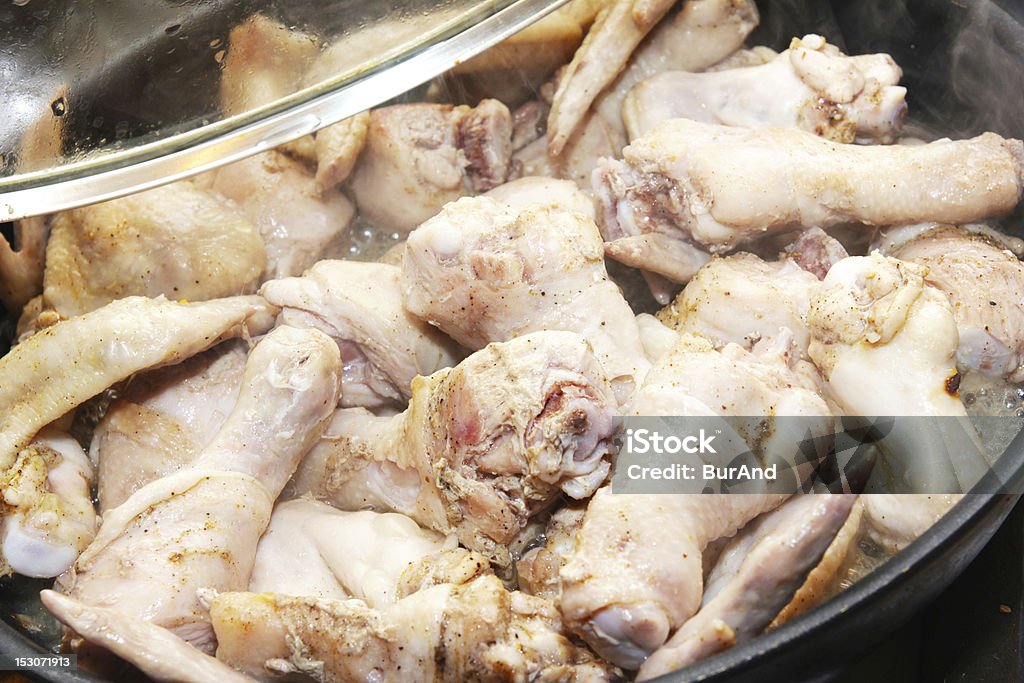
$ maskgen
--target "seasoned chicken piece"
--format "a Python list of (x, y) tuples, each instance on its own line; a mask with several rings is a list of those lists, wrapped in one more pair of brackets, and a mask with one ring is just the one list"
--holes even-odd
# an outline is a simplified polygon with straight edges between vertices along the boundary
[(98, 469), (98, 498), (101, 511), (116, 507), (142, 486), (188, 465), (214, 437), (235, 406), (243, 375), (248, 346), (244, 340), (231, 340), (175, 365), (136, 375), (116, 400), (112, 402), (95, 429), (90, 446), (90, 456)]
[(891, 142), (898, 138), (906, 112), (905, 88), (897, 85), (902, 73), (890, 56), (883, 54), (847, 56), (820, 36), (811, 34), (793, 41), (789, 48), (767, 64), (705, 73), (667, 71), (648, 78), (630, 90), (622, 106), (622, 117), (632, 141), (651, 132), (657, 124), (670, 119), (684, 118), (707, 123), (754, 128), (765, 126), (798, 128), (837, 142)]
[(577, 632), (605, 659), (626, 669), (636, 670), (648, 655), (663, 644), (671, 632), (697, 611), (701, 597), (701, 552), (710, 541), (733, 534), (752, 518), (780, 504), (786, 497), (778, 494), (677, 495), (645, 494), (619, 495), (604, 487), (591, 499), (571, 557), (561, 568), (562, 593), (559, 607), (567, 624)]
[(836, 144), (802, 131), (779, 128), (747, 129), (712, 125), (677, 118), (663, 123), (624, 149), (624, 161), (606, 160), (595, 174), (595, 192), (602, 206), (603, 234), (608, 242), (634, 235), (659, 234), (673, 241), (692, 242), (712, 252), (722, 252), (762, 234), (803, 226), (825, 227), (842, 222), (888, 225), (929, 220), (967, 222), (1005, 213), (1015, 207), (1021, 193), (1021, 159), (1024, 153), (1022, 142), (987, 133), (965, 141), (942, 140), (919, 146), (861, 146)]
[(137, 297), (121, 299), (90, 313), (56, 324), (18, 344), (6, 355), (0, 358), (0, 376), (5, 378), (4, 392), (0, 396), (0, 471), (6, 471), (18, 450), (26, 446), (40, 429), (117, 382), (143, 369), (177, 362), (214, 345), (220, 340), (241, 335), (262, 333), (272, 325), (271, 308), (261, 297), (246, 296), (189, 304)]
[(267, 530), (259, 541), (248, 590), (258, 593), (274, 593), (335, 599), (358, 598), (375, 608), (382, 608), (396, 600), (399, 581), (412, 563), (455, 546), (455, 539), (422, 528), (405, 515), (367, 511), (341, 511), (323, 503), (303, 498), (280, 503), (275, 508)]
[(221, 107), (226, 116), (240, 114), (275, 101), (295, 91), (311, 61), (319, 51), (319, 42), (316, 37), (290, 28), (260, 14), (255, 14), (244, 22), (234, 27), (229, 33), (220, 82)]
[(577, 185), (570, 181), (544, 176), (525, 176), (505, 183), (487, 192), (484, 196), (505, 204), (514, 209), (521, 210), (530, 206), (539, 205), (581, 214), (591, 220), (595, 220), (595, 207), (592, 199), (581, 191)]
[[(832, 267), (811, 303), (807, 319), (812, 338), (807, 352), (824, 375), (831, 395), (846, 414), (858, 416), (900, 416), (878, 444), (910, 492), (951, 493), (967, 489), (987, 470), (981, 443), (956, 392), (960, 380), (954, 363), (958, 337), (952, 308), (944, 293), (925, 284), (923, 267), (873, 253), (866, 257), (849, 257)], [(902, 416), (945, 416), (927, 421)]]
[(561, 568), (572, 552), (575, 545), (577, 533), (583, 522), (586, 506), (569, 504), (561, 508), (553, 514), (547, 524), (543, 535), (544, 543), (527, 551), (516, 564), (517, 575), (520, 589), (527, 593), (555, 601), (559, 599), (561, 590), (560, 573)]
[(78, 442), (51, 425), (43, 429), (29, 446), (19, 452), (13, 466), (0, 475), (0, 490), (4, 491), (0, 503), (0, 576), (12, 572), (31, 577), (55, 577), (67, 570), (85, 547), (92, 541), (98, 526), (98, 520), (92, 501), (93, 468)]
[(790, 259), (802, 268), (820, 280), (824, 279), (831, 267), (850, 255), (843, 244), (819, 228), (814, 227), (803, 231), (795, 240), (784, 248), (785, 258)]
[(615, 400), (600, 365), (581, 336), (566, 332), (540, 332), (489, 345), (452, 368), (415, 380), (409, 410), (397, 416), (376, 418), (361, 410), (343, 410), (336, 413), (324, 439), (304, 461), (291, 486), (292, 495), (310, 493), (344, 510), (371, 509), (404, 513), (422, 525), (445, 534), (454, 532), (465, 547), (483, 554), (504, 569), (511, 565), (508, 547), (533, 516), (548, 509), (562, 491), (577, 499), (587, 497), (603, 482), (609, 470)]
[(713, 72), (731, 69), (758, 66), (768, 63), (777, 57), (779, 53), (767, 46), (753, 46), (755, 47), (738, 49), (725, 58), (704, 70), (708, 72)]
[(262, 238), (248, 218), (218, 196), (186, 180), (119, 199), (61, 213), (52, 217), (44, 280), (44, 306), (67, 318), (94, 310), (114, 300), (133, 295), (153, 297), (163, 295), (176, 300), (200, 301), (253, 292), (267, 259)]
[(60, 620), (89, 642), (109, 650), (137, 667), (150, 678), (157, 681), (173, 681), (177, 683), (206, 683), (210, 681), (229, 683), (245, 683), (253, 680), (212, 657), (202, 652), (164, 628), (137, 617), (112, 608), (88, 605), (51, 590), (43, 590), (40, 595), (42, 603)]
[(815, 607), (839, 591), (840, 583), (852, 552), (862, 536), (862, 523), (866, 500), (870, 497), (884, 497), (877, 495), (871, 496), (861, 496), (851, 510), (848, 516), (817, 565), (812, 570), (790, 601), (773, 620), (766, 630), (771, 630)]
[(645, 352), (648, 358), (652, 363), (656, 363), (673, 349), (679, 340), (679, 333), (671, 327), (662, 322), (656, 317), (650, 314), (643, 313), (637, 315), (636, 318)]
[(481, 196), (452, 203), (409, 236), (402, 268), (404, 304), (411, 313), (438, 326), (455, 340), (472, 349), (539, 330), (564, 330), (579, 333), (590, 343), (612, 381), (620, 400), (624, 400), (650, 367), (643, 350), (633, 312), (605, 270), (601, 240), (595, 224), (584, 216), (549, 207), (531, 206), (518, 210)]
[[(756, 6), (747, 0), (692, 0), (639, 50), (638, 45), (675, 3), (668, 0), (615, 0), (601, 12), (559, 82), (548, 122), (548, 136), (551, 153), (558, 156), (594, 100), (618, 77), (634, 54), (633, 64), (613, 87), (623, 94), (635, 83), (654, 72), (671, 68), (696, 70), (711, 65), (739, 47), (758, 21)], [(619, 126), (621, 95), (611, 95), (607, 101), (597, 105), (608, 113), (602, 117)]]
[(331, 336), (341, 349), (344, 366), (344, 386), (342, 405), (374, 407), (407, 402), (411, 395), (412, 380), (419, 375), (429, 375), (441, 369), (453, 366), (465, 355), (457, 345), (434, 328), (407, 312), (402, 305), (399, 267), (378, 263), (326, 260), (313, 265), (303, 276), (269, 281), (259, 291), (271, 303), (281, 308), (279, 322), (293, 326), (316, 328)]
[(144, 486), (116, 508), (106, 512), (99, 533), (68, 573), (57, 580), (61, 591), (86, 604), (113, 608), (166, 628), (202, 650), (211, 651), (213, 643), (209, 617), (198, 601), (197, 589), (243, 590), (247, 587), (258, 540), (268, 524), (273, 503), (303, 455), (320, 436), (340, 391), (340, 356), (333, 341), (318, 331), (277, 327), (251, 351), (237, 405), (217, 435), (190, 466)]
[[(623, 668), (635, 669), (699, 608), (702, 590), (702, 551), (711, 541), (733, 534), (752, 518), (779, 505), (787, 495), (768, 493), (741, 493), (710, 495), (614, 494), (608, 488), (600, 490), (589, 503), (571, 558), (561, 569), (562, 593), (560, 607), (566, 622), (603, 656)], [(717, 352), (708, 341), (683, 335), (674, 349), (653, 367), (627, 410), (633, 415), (820, 416), (820, 432), (825, 433), (831, 426), (830, 410), (794, 356), (791, 338), (766, 339), (750, 353), (733, 344)], [(793, 445), (805, 436), (791, 434), (779, 425), (765, 441), (765, 453), (792, 457)]]
[(926, 531), (963, 497), (958, 494), (876, 494), (864, 497), (864, 517), (866, 537), (887, 551), (894, 553), (903, 549)]
[(318, 192), (314, 177), (304, 165), (277, 151), (272, 151), (222, 167), (216, 172), (213, 189), (236, 203), (238, 207), (256, 226), (266, 245), (267, 259), (261, 280), (299, 275), (319, 260), (340, 255), (342, 238), (348, 231), (355, 214), (353, 204), (340, 192)]
[[(721, 60), (741, 46), (748, 35), (758, 25), (759, 17), (756, 6), (752, 0), (687, 0), (681, 4), (679, 10), (659, 23), (631, 55), (625, 68), (595, 99), (591, 109), (625, 142), (627, 130), (623, 117), (623, 103), (628, 94), (638, 83), (657, 74), (668, 71), (699, 72)], [(614, 155), (620, 156), (621, 146)]]
[(566, 143), (558, 155), (552, 155), (546, 139), (542, 133), (513, 153), (513, 176), (544, 176), (569, 180), (585, 191), (589, 192), (592, 174), (602, 158), (609, 157), (617, 158), (621, 156), (621, 150), (627, 143), (625, 132), (617, 130), (621, 125), (621, 117), (616, 125), (609, 124), (603, 117), (590, 111), (584, 115), (575, 132)]
[(567, 3), (499, 43), (463, 62), (456, 64), (444, 77), (443, 90), (457, 93), (457, 101), (478, 101), (484, 98), (495, 98), (511, 106), (526, 99), (535, 92), (536, 84), (546, 82), (557, 68), (569, 62), (582, 41), (584, 33), (584, 23), (589, 23), (594, 18), (586, 16), (597, 9), (581, 12), (571, 3)]
[(315, 142), (315, 151), (317, 164), (315, 180), (317, 190), (322, 196), (346, 180), (352, 171), (365, 144), (370, 120), (370, 112), (363, 112), (338, 123), (324, 128), (316, 133)]
[(699, 270), (672, 303), (658, 313), (658, 319), (678, 332), (699, 335), (711, 341), (717, 346), (733, 343), (749, 348), (761, 338), (776, 335), (781, 327), (789, 330), (802, 354), (806, 355), (809, 338), (806, 320), (811, 298), (819, 285), (816, 277), (788, 259), (777, 262), (767, 262), (750, 253), (738, 253), (721, 258), (714, 258)]
[(498, 100), (483, 100), (476, 108), (426, 103), (398, 105), (372, 110), (365, 147), (351, 179), (350, 186), (361, 214), (380, 229), (405, 233), (437, 213), (445, 204), (465, 195), (478, 193), (497, 187), (508, 178), (511, 153), (512, 120), (509, 110)]
[(1024, 382), (1024, 267), (1017, 255), (1022, 247), (1021, 241), (978, 228), (933, 225), (901, 228), (888, 231), (884, 238), (886, 254), (927, 267), (924, 281), (944, 292), (950, 299), (959, 335), (957, 362), (960, 367), (981, 371), (986, 374), (1005, 377), (1012, 382)]
[(45, 257), (45, 247), (49, 228), (42, 217), (35, 217), (14, 222), (13, 243), (0, 238), (0, 301), (8, 316), (17, 316), (31, 299), (42, 292)]
[[(572, 180), (589, 191), (591, 175), (601, 157), (620, 157), (627, 140), (621, 113), (623, 99), (631, 87), (652, 74), (669, 69), (699, 70), (721, 58), (739, 46), (757, 22), (756, 10), (750, 0), (689, 0), (677, 13), (661, 22), (630, 56), (628, 65), (594, 100), (592, 106), (588, 103), (576, 114), (579, 118), (557, 152), (550, 150), (542, 130), (528, 143), (517, 147), (513, 159), (523, 175), (544, 175)], [(536, 101), (529, 106), (540, 107)]]
[(549, 601), (519, 592), (508, 592), (495, 576), (482, 576), (464, 585), (440, 585), (420, 591), (383, 610), (374, 610), (358, 599), (344, 601), (248, 593), (223, 593), (210, 600), (210, 611), (218, 642), (217, 658), (252, 675), (304, 673), (327, 683), (370, 680), (399, 681), (549, 681), (607, 680), (611, 672), (584, 649), (573, 644), (564, 634), (556, 607)]
[(687, 666), (739, 643), (745, 642), (760, 634), (793, 595), (820, 559), (849, 515), (857, 499), (855, 494), (797, 495), (775, 510), (756, 519), (727, 544), (706, 582), (702, 607), (668, 641), (645, 661), (636, 680), (648, 680)]

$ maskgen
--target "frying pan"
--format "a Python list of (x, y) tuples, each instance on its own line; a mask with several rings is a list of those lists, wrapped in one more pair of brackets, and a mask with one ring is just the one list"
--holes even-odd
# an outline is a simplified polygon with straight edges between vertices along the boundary
[[(848, 53), (889, 52), (903, 68), (913, 124), (956, 138), (991, 130), (1008, 137), (1024, 137), (1024, 9), (1008, 2), (956, 0), (868, 0), (859, 2), (799, 0), (759, 2), (763, 21), (749, 42), (785, 49), (791, 37), (819, 31)], [(677, 682), (824, 681), (835, 675), (848, 660), (880, 641), (937, 596), (965, 569), (1009, 514), (1017, 496), (989, 493), (968, 495), (918, 540), (835, 598), (770, 633), (660, 680)], [(115, 111), (112, 117), (131, 115), (132, 125), (145, 126), (146, 105), (122, 101), (123, 83), (145, 77), (159, 82), (171, 62), (162, 58), (164, 33), (135, 45), (139, 58), (125, 61), (127, 72), (115, 78), (97, 78), (97, 91), (89, 106)], [(28, 634), (11, 615), (39, 605), (33, 596), (46, 582), (17, 580), (0, 587), (0, 654), (26, 654), (46, 652), (42, 644), (52, 633)], [(186, 1), (158, 0), (163, 11), (172, 6), (182, 9), (181, 31), (187, 35), (226, 31), (245, 3), (224, 3), (224, 12), (197, 12), (198, 5)], [(1019, 490), (1024, 480), (1024, 434), (1018, 434), (989, 474), (1006, 483), (1003, 490)], [(98, 680), (82, 672), (51, 671), (33, 674), (37, 679), (61, 682)], [(1021, 209), (1004, 221), (1005, 230), (1020, 235)], [(201, 25), (188, 25), (188, 18), (201, 16)], [(2, 38), (5, 11), (0, 8), (0, 34)]]

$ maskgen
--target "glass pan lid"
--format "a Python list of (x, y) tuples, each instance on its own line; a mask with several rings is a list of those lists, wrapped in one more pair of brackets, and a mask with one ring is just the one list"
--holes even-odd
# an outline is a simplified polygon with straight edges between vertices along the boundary
[(530, 24), (566, 0), (366, 0), (197, 1), (193, 0), (16, 0), (0, 5), (0, 96), (5, 113), (0, 118), (0, 222), (106, 200), (182, 178), (288, 142), (402, 94)]

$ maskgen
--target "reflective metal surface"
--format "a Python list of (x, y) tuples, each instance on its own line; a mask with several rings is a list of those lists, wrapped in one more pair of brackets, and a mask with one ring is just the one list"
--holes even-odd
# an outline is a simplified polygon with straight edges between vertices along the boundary
[[(134, 4), (104, 0), (51, 2), (17, 0), (0, 8), (0, 92), (6, 112), (0, 120), (0, 222), (109, 199), (186, 177), (299, 138), (409, 90), (537, 20), (565, 0), (474, 0), (358, 2), (310, 0), (293, 3), (244, 3), (147, 0)], [(242, 111), (226, 112), (221, 100), (221, 75), (231, 59), (230, 30), (256, 13), (313, 40), (308, 69), (290, 85), (288, 94), (266, 102), (245, 102)]]

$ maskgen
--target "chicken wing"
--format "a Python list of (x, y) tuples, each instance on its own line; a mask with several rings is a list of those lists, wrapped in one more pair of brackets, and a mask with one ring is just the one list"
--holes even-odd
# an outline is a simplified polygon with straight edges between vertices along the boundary
[(660, 234), (674, 241), (692, 242), (712, 252), (723, 252), (763, 234), (798, 227), (824, 227), (842, 222), (860, 222), (875, 226), (927, 221), (970, 222), (1005, 213), (1017, 204), (1021, 191), (1021, 165), (1024, 143), (989, 133), (965, 141), (942, 140), (919, 146), (861, 146), (836, 144), (803, 131), (778, 128), (747, 129), (712, 125), (680, 119), (666, 121), (624, 149), (624, 161), (606, 160), (595, 174), (595, 192), (602, 206), (604, 238), (610, 241), (634, 235)]
[(925, 284), (923, 267), (874, 253), (866, 257), (849, 257), (833, 266), (811, 304), (808, 321), (812, 337), (808, 352), (825, 377), (831, 395), (846, 414), (864, 416), (922, 416), (943, 417), (925, 422), (908, 417), (896, 420), (878, 446), (890, 455), (889, 464), (914, 493), (951, 493), (969, 489), (987, 469), (980, 441), (956, 392), (959, 377), (955, 365), (958, 336), (952, 308), (944, 293)]
[(119, 199), (61, 213), (52, 217), (44, 278), (43, 305), (65, 318), (85, 313), (123, 297), (136, 295), (152, 297), (163, 295), (175, 300), (199, 301), (254, 292), (267, 258), (262, 237), (247, 217), (220, 197), (187, 180)]
[(465, 547), (483, 554), (504, 569), (511, 565), (508, 546), (532, 516), (548, 509), (562, 491), (578, 499), (588, 496), (603, 482), (609, 470), (615, 400), (599, 363), (581, 336), (565, 332), (540, 332), (489, 345), (454, 367), (414, 381), (410, 409), (392, 418), (376, 418), (361, 410), (341, 410), (335, 416), (324, 440), (306, 457), (289, 490), (294, 495), (310, 493), (346, 510), (372, 509), (405, 513), (422, 525), (445, 534), (454, 532)]
[(117, 506), (143, 485), (187, 466), (214, 437), (235, 406), (243, 375), (248, 346), (244, 340), (231, 340), (175, 365), (136, 375), (117, 399), (113, 401), (97, 425), (90, 446), (90, 457), (97, 465), (97, 495), (101, 512)]
[(604, 120), (618, 130), (621, 126), (621, 98), (632, 85), (651, 73), (667, 69), (699, 70), (720, 60), (739, 47), (758, 21), (756, 6), (747, 0), (690, 0), (671, 21), (662, 23), (646, 43), (640, 44), (675, 3), (670, 0), (615, 0), (603, 9), (559, 81), (548, 121), (549, 152), (555, 156), (560, 154), (595, 99), (611, 85), (612, 93), (597, 104)]
[(407, 681), (519, 681), (523, 680), (594, 681), (610, 679), (610, 671), (587, 651), (571, 642), (563, 631), (557, 610), (549, 600), (506, 590), (495, 576), (486, 575), (460, 586), (446, 584), (424, 589), (383, 610), (375, 610), (358, 600), (343, 601), (248, 593), (223, 593), (210, 600), (210, 612), (218, 642), (217, 658), (252, 675), (304, 673), (327, 683), (362, 680)]
[(348, 232), (355, 215), (353, 204), (340, 192), (332, 191), (318, 192), (314, 175), (302, 164), (278, 151), (272, 151), (222, 167), (216, 173), (212, 189), (233, 201), (258, 229), (266, 246), (267, 260), (262, 272), (262, 280), (299, 275), (321, 259), (340, 255), (342, 237)]
[[(702, 591), (702, 552), (709, 542), (732, 534), (757, 515), (781, 504), (786, 494), (756, 493), (706, 495), (616, 494), (605, 487), (591, 499), (571, 557), (561, 570), (561, 610), (567, 621), (600, 654), (623, 668), (635, 669), (698, 609)], [(683, 335), (675, 348), (654, 366), (627, 409), (631, 415), (786, 415), (821, 416), (822, 432), (831, 426), (830, 410), (792, 352), (792, 339), (765, 340), (750, 353), (733, 344), (717, 352), (709, 341)], [(780, 452), (793, 451), (794, 438), (780, 434), (772, 436)]]
[(811, 34), (793, 41), (790, 47), (765, 65), (703, 73), (667, 71), (653, 76), (635, 86), (623, 101), (622, 114), (631, 141), (646, 135), (660, 123), (669, 119), (684, 118), (707, 123), (753, 128), (767, 126), (798, 128), (837, 142), (893, 142), (899, 135), (906, 112), (906, 89), (897, 85), (902, 73), (890, 56), (882, 54), (848, 57), (820, 36)]
[(30, 337), (0, 359), (0, 375), (5, 378), (4, 392), (0, 396), (0, 470), (7, 470), (17, 452), (43, 427), (117, 382), (141, 370), (179, 361), (212, 346), (222, 339), (266, 331), (272, 324), (271, 307), (260, 296), (245, 296), (193, 304), (175, 303), (159, 298), (130, 297), (116, 301), (90, 313), (61, 322)]
[(98, 519), (92, 503), (91, 486), (94, 479), (93, 467), (78, 442), (51, 425), (42, 430), (29, 446), (19, 451), (13, 465), (0, 476), (0, 490), (4, 491), (0, 503), (0, 576), (12, 572), (31, 577), (55, 577), (67, 570), (94, 537), (98, 526)]
[(679, 332), (699, 335), (711, 341), (718, 347), (732, 342), (749, 348), (761, 338), (775, 335), (783, 327), (790, 331), (802, 354), (806, 354), (809, 337), (806, 319), (811, 299), (818, 286), (818, 279), (789, 259), (770, 263), (748, 253), (738, 253), (720, 258), (714, 258), (699, 270), (672, 303), (658, 313), (658, 319)]
[(950, 299), (959, 335), (957, 362), (961, 367), (1008, 378), (1012, 383), (1024, 381), (1024, 291), (1024, 266), (1018, 256), (1024, 246), (1020, 241), (986, 229), (932, 225), (903, 228), (888, 231), (884, 237), (886, 254), (927, 267), (924, 281), (944, 292)]
[(617, 285), (609, 279), (604, 265), (602, 245), (596, 226), (581, 214), (537, 205), (516, 209), (482, 196), (453, 202), (409, 236), (402, 268), (404, 304), (411, 313), (439, 327), (454, 339), (471, 349), (539, 330), (564, 330), (579, 333), (590, 343), (612, 381), (621, 400), (639, 383), (649, 366), (644, 354), (635, 318)]
[(343, 405), (373, 407), (409, 401), (413, 379), (454, 365), (465, 355), (458, 346), (435, 328), (408, 313), (402, 306), (400, 267), (379, 263), (325, 260), (311, 267), (303, 276), (269, 281), (259, 291), (269, 302), (282, 308), (279, 321), (292, 326), (317, 328), (335, 339), (341, 349), (344, 365)]
[(648, 680), (684, 667), (758, 635), (791, 598), (820, 559), (847, 518), (857, 499), (855, 494), (799, 495), (747, 525), (725, 548), (706, 582), (702, 607), (668, 641), (645, 661), (636, 680)]
[(368, 511), (341, 511), (323, 503), (304, 498), (279, 503), (275, 508), (268, 527), (259, 541), (248, 589), (256, 593), (274, 593), (334, 599), (359, 598), (374, 608), (382, 608), (399, 598), (398, 588), (404, 572), (416, 561), (456, 546), (455, 539), (421, 528), (411, 519), (399, 514)]
[(425, 103), (390, 106), (372, 111), (364, 150), (350, 180), (350, 186), (361, 214), (381, 230), (408, 232), (435, 214), (447, 203), (465, 195), (483, 192), (503, 183), (508, 178), (511, 153), (512, 120), (508, 108), (496, 100), (484, 100), (475, 108)]
[(340, 387), (340, 357), (334, 342), (318, 331), (278, 327), (256, 345), (247, 362), (243, 384), (235, 409), (216, 436), (189, 467), (148, 484), (106, 514), (98, 535), (69, 571), (57, 581), (61, 591), (88, 605), (111, 607), (166, 628), (202, 650), (211, 650), (213, 643), (208, 613), (198, 604), (197, 589), (243, 590), (247, 587), (258, 540), (268, 524), (273, 503), (300, 460), (321, 433), (336, 402)]

